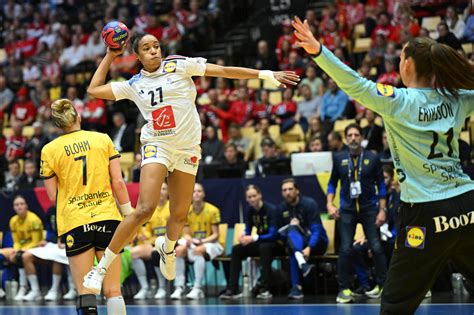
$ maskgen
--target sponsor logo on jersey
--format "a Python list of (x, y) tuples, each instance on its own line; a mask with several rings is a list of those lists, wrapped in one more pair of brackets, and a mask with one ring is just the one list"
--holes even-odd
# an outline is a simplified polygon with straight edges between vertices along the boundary
[(341, 166), (347, 166), (348, 164), (348, 159), (343, 159), (341, 162)]
[(86, 224), (84, 225), (83, 226), (83, 232), (90, 232), (92, 231), (104, 233), (109, 233), (112, 231), (106, 230), (106, 226), (105, 224), (101, 225), (95, 224)]
[(410, 248), (423, 249), (425, 244), (426, 228), (424, 227), (411, 226), (407, 226), (406, 229), (407, 232), (405, 246)]
[(365, 166), (369, 165), (370, 161), (369, 159), (364, 159), (364, 165), (367, 165)]
[(289, 211), (284, 211), (282, 214), (283, 218), (288, 218), (290, 214), (289, 215)]
[(377, 94), (381, 96), (391, 97), (395, 97), (395, 91), (393, 87), (393, 86), (388, 85), (384, 84), (378, 83), (376, 84)]
[(163, 67), (163, 72), (166, 73), (171, 73), (176, 72), (176, 70), (177, 66), (176, 61), (165, 61)]
[(458, 216), (454, 216), (448, 219), (446, 216), (438, 216), (433, 218), (435, 225), (435, 233), (439, 233), (444, 232), (450, 229), (456, 230), (460, 227), (463, 227), (474, 223), (474, 210), (465, 214), (462, 214)]
[(154, 145), (145, 145), (143, 148), (143, 160), (150, 158), (158, 157), (157, 156), (157, 147)]
[(198, 158), (197, 156), (193, 156), (190, 158), (185, 158), (184, 160), (184, 164), (189, 165), (190, 165), (194, 168), (196, 168), (198, 165)]
[(74, 244), (74, 239), (72, 235), (67, 235), (66, 240), (66, 244), (68, 248), (71, 248)]
[(153, 128), (155, 131), (159, 131), (167, 129), (175, 128), (176, 126), (175, 119), (172, 107), (171, 105), (167, 105), (152, 112), (153, 122)]

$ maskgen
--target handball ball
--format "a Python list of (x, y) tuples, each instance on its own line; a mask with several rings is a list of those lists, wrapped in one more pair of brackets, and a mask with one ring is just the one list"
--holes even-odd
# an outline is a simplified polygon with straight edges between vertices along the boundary
[(102, 37), (105, 44), (112, 49), (120, 49), (127, 41), (129, 37), (129, 31), (126, 25), (120, 22), (116, 21), (112, 21), (105, 25), (102, 31)]

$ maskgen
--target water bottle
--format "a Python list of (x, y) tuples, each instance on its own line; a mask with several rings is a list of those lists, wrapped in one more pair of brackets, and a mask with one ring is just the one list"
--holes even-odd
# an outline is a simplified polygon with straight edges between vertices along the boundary
[(461, 274), (459, 273), (453, 273), (451, 277), (451, 280), (453, 292), (454, 295), (461, 295), (463, 291), (463, 278)]
[(249, 297), (251, 294), (250, 284), (249, 277), (248, 275), (244, 275), (243, 278), (243, 288), (242, 292), (244, 297)]

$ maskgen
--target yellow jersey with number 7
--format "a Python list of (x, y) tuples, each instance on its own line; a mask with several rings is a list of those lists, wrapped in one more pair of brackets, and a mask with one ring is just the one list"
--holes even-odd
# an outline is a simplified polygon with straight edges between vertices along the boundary
[(40, 170), (41, 178), (48, 179), (56, 176), (58, 181), (57, 200), (57, 227), (59, 236), (79, 226), (106, 220), (122, 220), (114, 199), (110, 183), (109, 166), (109, 161), (120, 157), (109, 136), (102, 133), (80, 130), (62, 135), (44, 146), (41, 153)]

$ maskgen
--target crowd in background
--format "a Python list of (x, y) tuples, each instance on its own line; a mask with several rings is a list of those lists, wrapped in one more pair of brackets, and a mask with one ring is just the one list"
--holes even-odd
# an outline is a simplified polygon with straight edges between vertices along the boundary
[[(0, 72), (0, 149), (1, 168), (0, 186), (7, 190), (35, 187), (42, 184), (36, 178), (42, 146), (59, 135), (61, 131), (50, 122), (50, 103), (62, 96), (71, 99), (82, 118), (82, 128), (109, 133), (120, 152), (138, 152), (140, 127), (145, 123), (135, 106), (128, 101), (111, 102), (92, 98), (85, 92), (92, 72), (106, 51), (99, 32), (106, 21), (117, 19), (126, 23), (133, 32), (144, 31), (155, 35), (160, 41), (164, 56), (177, 53), (187, 55), (199, 49), (204, 49), (215, 40), (223, 21), (220, 17), (220, 1), (179, 0), (137, 4), (127, 1), (113, 2), (100, 11), (92, 4), (72, 0), (68, 1), (39, 1), (35, 4), (27, 2), (4, 1), (2, 7), (3, 30), (2, 34), (4, 55)], [(350, 98), (330, 79), (295, 45), (295, 38), (288, 20), (281, 23), (281, 34), (274, 38), (269, 35), (258, 40), (253, 60), (247, 66), (263, 69), (296, 71), (303, 79), (296, 88), (279, 91), (251, 85), (245, 80), (235, 81), (202, 77), (195, 80), (198, 94), (196, 103), (203, 125), (203, 158), (201, 163), (200, 178), (243, 176), (264, 176), (279, 172), (266, 167), (268, 161), (285, 161), (292, 150), (285, 147), (283, 135), (297, 125), (301, 127), (307, 145), (297, 151), (339, 150), (341, 137), (333, 131), (335, 121), (354, 118), (358, 121), (367, 116), (371, 122), (373, 114), (366, 112), (363, 106)], [(412, 37), (428, 35), (463, 52), (461, 44), (474, 41), (474, 13), (467, 3), (445, 7), (443, 1), (414, 2), (401, 0), (385, 1), (370, 1), (349, 0), (327, 5), (321, 13), (309, 8), (305, 16), (313, 31), (343, 62), (357, 70), (359, 74), (374, 81), (399, 87), (403, 86), (398, 73), (399, 53), (404, 44)], [(108, 78), (109, 82), (126, 80), (138, 70), (138, 64), (129, 45), (125, 53), (114, 61)], [(382, 155), (388, 155), (387, 147), (380, 132), (375, 135), (367, 130), (371, 148)], [(438, 15), (442, 17), (435, 32), (422, 28), (420, 22), (423, 15)], [(352, 53), (356, 36), (371, 37), (371, 42), (367, 53)], [(240, 128), (251, 127), (255, 129), (255, 135), (243, 137)], [(210, 62), (226, 64), (226, 56)], [(465, 161), (470, 159), (468, 146), (462, 157)], [(270, 133), (271, 125), (278, 125), (278, 132)], [(31, 130), (27, 135), (22, 134), (25, 127)], [(363, 24), (363, 35), (356, 29)], [(126, 179), (137, 181), (138, 176), (133, 177)], [(472, 52), (467, 58), (474, 60)]]

